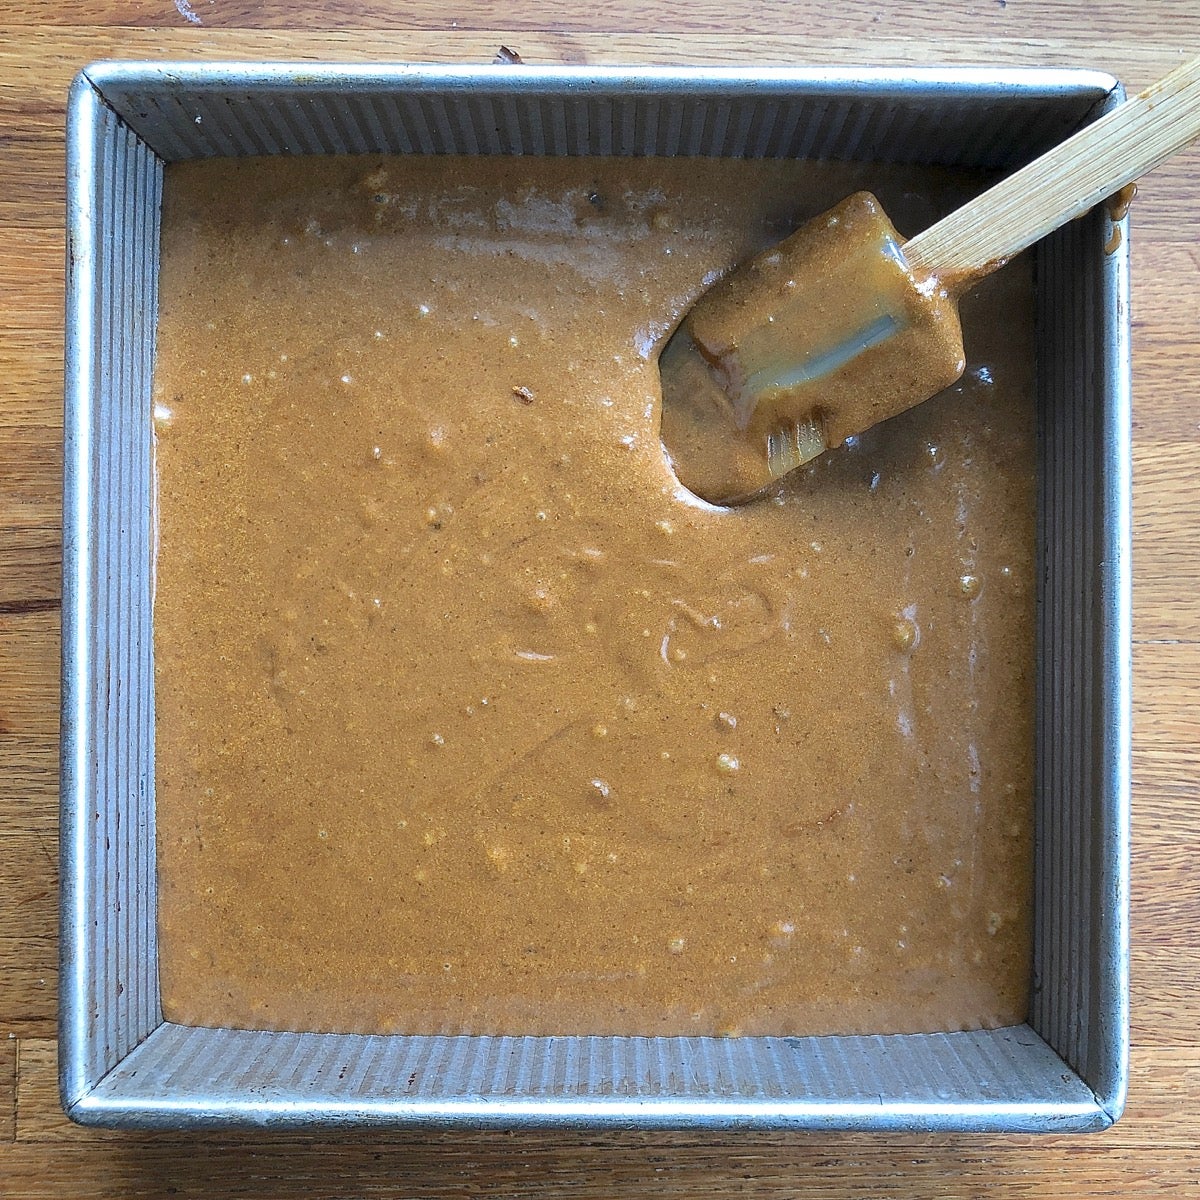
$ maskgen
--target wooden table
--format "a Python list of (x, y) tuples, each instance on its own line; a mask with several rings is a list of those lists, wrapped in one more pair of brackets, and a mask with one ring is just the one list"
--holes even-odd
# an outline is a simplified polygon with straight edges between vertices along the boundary
[(534, 62), (1081, 65), (1109, 69), (1139, 88), (1200, 48), (1200, 6), (1193, 0), (959, 0), (934, 6), (887, 0), (845, 6), (816, 0), (592, 0), (542, 0), (536, 5), (479, 0), (1, 0), (0, 5), (0, 1196), (231, 1195), (261, 1197), (648, 1195), (1064, 1196), (1191, 1194), (1200, 1187), (1200, 868), (1200, 348), (1200, 147), (1147, 179), (1134, 208), (1135, 647), (1132, 1083), (1127, 1115), (1112, 1131), (1087, 1137), (555, 1135), (354, 1136), (331, 1144), (296, 1138), (225, 1138), (202, 1149), (187, 1139), (87, 1132), (64, 1121), (55, 1094), (56, 877), (63, 244), (63, 109), (69, 79), (88, 60), (107, 57), (489, 60), (502, 42)]

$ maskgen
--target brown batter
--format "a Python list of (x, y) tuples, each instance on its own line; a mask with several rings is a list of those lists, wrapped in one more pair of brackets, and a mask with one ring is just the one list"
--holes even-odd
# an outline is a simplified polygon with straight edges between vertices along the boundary
[(990, 1026), (1022, 1020), (1028, 983), (1032, 760), (1033, 476), (1031, 287), (1020, 262), (989, 281), (962, 305), (968, 371), (953, 389), (817, 460), (765, 501), (728, 511), (698, 503), (670, 475), (658, 438), (656, 353), (670, 327), (716, 276), (856, 188), (870, 186), (904, 232), (927, 226), (981, 181), (900, 170), (741, 161), (414, 159), (219, 160), (168, 168), (155, 404), (160, 534), (155, 612), (160, 959), (164, 1014), (176, 1022), (280, 1029), (611, 1034), (891, 1032)]

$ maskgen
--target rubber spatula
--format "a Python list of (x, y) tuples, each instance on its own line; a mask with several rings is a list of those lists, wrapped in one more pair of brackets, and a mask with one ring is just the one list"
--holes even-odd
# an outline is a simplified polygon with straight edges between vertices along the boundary
[(965, 368), (956, 300), (964, 290), (1057, 227), (1085, 213), (1200, 135), (1200, 60), (1196, 58), (905, 243), (872, 195), (858, 192), (772, 248), (733, 270), (696, 302), (660, 354), (663, 445), (681, 482), (699, 496), (718, 505), (741, 501), (848, 437), (927, 399), (956, 380)]

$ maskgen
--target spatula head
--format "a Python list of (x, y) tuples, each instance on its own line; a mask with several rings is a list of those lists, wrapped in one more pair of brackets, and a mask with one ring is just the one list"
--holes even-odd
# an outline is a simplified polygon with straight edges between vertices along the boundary
[(779, 245), (732, 271), (696, 303), (661, 353), (662, 442), (682, 483), (702, 498), (721, 505), (742, 500), (852, 435), (931, 396), (958, 378), (964, 366), (956, 305), (931, 281), (916, 279), (904, 259), (899, 237), (873, 196), (859, 192), (813, 220)]

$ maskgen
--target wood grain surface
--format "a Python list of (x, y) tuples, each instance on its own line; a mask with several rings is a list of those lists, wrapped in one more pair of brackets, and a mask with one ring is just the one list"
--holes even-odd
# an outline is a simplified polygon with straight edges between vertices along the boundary
[(63, 115), (67, 84), (81, 64), (104, 57), (488, 61), (503, 42), (532, 62), (1079, 65), (1107, 69), (1139, 88), (1200, 50), (1200, 2), (1189, 0), (956, 0), (930, 6), (899, 0), (833, 4), (818, 0), (538, 0), (124, 0), (0, 0), (0, 1196), (479, 1197), (581, 1196), (1066, 1197), (1196, 1195), (1200, 1190), (1200, 536), (1200, 151), (1195, 147), (1145, 181), (1133, 209), (1135, 646), (1132, 1077), (1128, 1114), (1111, 1131), (1086, 1137), (935, 1137), (472, 1134), (342, 1138), (333, 1143), (295, 1137), (196, 1139), (84, 1132), (62, 1118), (55, 1093), (56, 876), (63, 264)]

